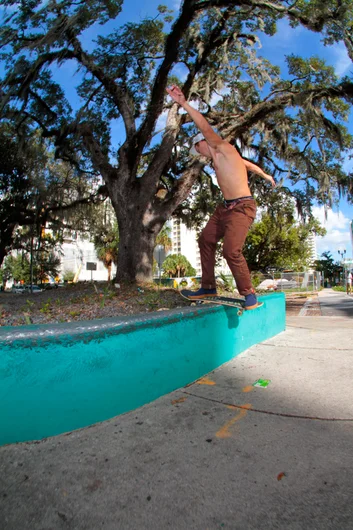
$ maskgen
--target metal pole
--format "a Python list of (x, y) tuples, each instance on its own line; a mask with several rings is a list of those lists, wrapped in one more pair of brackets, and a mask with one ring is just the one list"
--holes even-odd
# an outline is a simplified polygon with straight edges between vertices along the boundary
[(160, 290), (161, 278), (161, 246), (159, 246), (158, 251), (158, 262), (159, 274), (159, 278), (158, 287)]
[(33, 225), (31, 225), (31, 234), (30, 253), (30, 289), (31, 295), (33, 292), (33, 256), (34, 236), (34, 232)]

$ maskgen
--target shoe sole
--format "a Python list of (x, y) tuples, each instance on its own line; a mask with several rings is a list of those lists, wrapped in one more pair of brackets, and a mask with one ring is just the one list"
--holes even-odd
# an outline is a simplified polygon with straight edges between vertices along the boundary
[(213, 294), (211, 295), (206, 295), (192, 296), (188, 296), (187, 299), (192, 300), (201, 300), (203, 299), (216, 297), (218, 295)]
[(252, 306), (244, 307), (245, 311), (252, 310), (256, 309), (262, 306), (263, 304), (263, 302), (259, 302), (261, 303), (258, 303)]

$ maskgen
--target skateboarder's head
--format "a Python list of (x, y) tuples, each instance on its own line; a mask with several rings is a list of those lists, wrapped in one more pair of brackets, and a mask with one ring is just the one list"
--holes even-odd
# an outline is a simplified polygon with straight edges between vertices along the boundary
[(190, 150), (190, 154), (194, 156), (199, 156), (199, 155), (208, 157), (212, 157), (211, 156), (208, 145), (202, 133), (198, 133), (194, 138), (192, 143), (192, 147)]

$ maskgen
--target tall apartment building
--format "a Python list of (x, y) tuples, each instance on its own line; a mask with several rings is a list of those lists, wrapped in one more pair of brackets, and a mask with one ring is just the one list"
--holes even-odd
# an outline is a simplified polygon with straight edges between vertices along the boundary
[(317, 253), (316, 238), (315, 233), (313, 232), (311, 232), (308, 238), (308, 241), (310, 253), (310, 266), (313, 266), (315, 261), (318, 259)]
[(197, 240), (197, 234), (195, 230), (188, 229), (185, 224), (180, 221), (180, 219), (172, 218), (169, 223), (171, 230), (172, 249), (170, 253), (184, 255), (196, 270), (196, 274), (197, 276), (201, 275), (201, 266), (200, 255)]
[[(180, 221), (180, 219), (173, 218), (168, 222), (171, 229), (172, 248), (171, 253), (184, 255), (196, 270), (196, 275), (200, 277), (202, 272), (201, 267), (201, 262), (200, 253), (198, 245), (198, 235), (196, 230), (187, 228), (185, 224)], [(232, 274), (227, 264), (226, 260), (222, 259), (220, 265), (216, 269), (216, 273), (218, 274), (222, 273), (227, 275)]]

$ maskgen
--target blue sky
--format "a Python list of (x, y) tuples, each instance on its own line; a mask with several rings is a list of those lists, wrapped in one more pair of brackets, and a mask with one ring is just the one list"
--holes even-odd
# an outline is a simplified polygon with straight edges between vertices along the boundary
[[(285, 55), (293, 54), (308, 57), (315, 55), (322, 57), (329, 64), (335, 68), (336, 75), (341, 76), (353, 74), (353, 64), (348, 56), (344, 44), (337, 44), (330, 46), (324, 46), (320, 41), (320, 35), (309, 31), (303, 27), (291, 28), (285, 19), (278, 24), (278, 33), (272, 37), (263, 36), (261, 40), (262, 46), (260, 53), (274, 64), (280, 66), (282, 71), (285, 71)], [(338, 250), (346, 249), (346, 257), (353, 257), (350, 229), (350, 223), (353, 218), (353, 205), (348, 203), (346, 198), (342, 198), (337, 208), (325, 212), (323, 207), (315, 207), (313, 212), (327, 231), (327, 235), (323, 237), (317, 237), (317, 250), (319, 255), (325, 251), (330, 251), (335, 259), (339, 259)], [(344, 170), (353, 170), (353, 160), (346, 158)], [(351, 112), (348, 128), (353, 135), (353, 113)]]
[[(343, 44), (336, 44), (332, 46), (324, 46), (320, 40), (320, 35), (309, 31), (303, 27), (291, 28), (287, 22), (283, 20), (278, 25), (278, 33), (273, 37), (264, 36), (261, 40), (262, 44), (261, 54), (273, 63), (281, 67), (281, 71), (285, 71), (285, 55), (293, 54), (308, 57), (315, 55), (325, 59), (326, 63), (334, 67), (336, 73), (339, 77), (353, 74), (353, 64), (350, 59)], [(338, 208), (325, 212), (324, 207), (315, 207), (313, 212), (327, 231), (326, 237), (317, 237), (317, 248), (319, 256), (323, 251), (330, 251), (335, 259), (339, 259), (338, 250), (346, 250), (347, 257), (352, 257), (352, 242), (350, 234), (350, 223), (353, 218), (353, 205), (348, 203), (346, 198), (341, 198)], [(343, 169), (352, 171), (353, 161), (347, 157)], [(353, 113), (351, 112), (348, 128), (353, 135)]]
[[(343, 43), (325, 47), (320, 41), (320, 35), (310, 32), (303, 27), (291, 28), (287, 22), (284, 20), (279, 22), (277, 34), (271, 38), (260, 34), (262, 47), (257, 52), (281, 68), (282, 75), (286, 75), (285, 56), (291, 54), (307, 57), (317, 55), (325, 59), (327, 63), (333, 66), (338, 76), (353, 75), (353, 64), (349, 58)], [(353, 256), (349, 227), (353, 216), (353, 205), (349, 205), (346, 199), (341, 198), (339, 207), (325, 213), (323, 207), (315, 207), (313, 212), (327, 230), (327, 235), (322, 238), (317, 238), (317, 249), (319, 254), (329, 249), (335, 259), (339, 258), (338, 249), (346, 249), (348, 258)], [(125, 0), (123, 11), (119, 16), (117, 21), (121, 24), (128, 22), (138, 22), (146, 16), (155, 16), (157, 12), (157, 6), (162, 3), (175, 10), (179, 10), (180, 0), (145, 0), (138, 4)], [(79, 79), (76, 73), (76, 65), (72, 62), (67, 62), (60, 70), (60, 78), (64, 76), (67, 80), (68, 90), (72, 96), (73, 92), (69, 87), (77, 84)], [(86, 31), (84, 41), (88, 46), (97, 34), (103, 29), (98, 24)], [(344, 170), (352, 170), (353, 161), (346, 158)], [(117, 137), (122, 128), (117, 122), (114, 126), (114, 131)], [(351, 114), (348, 126), (353, 135), (353, 112)], [(109, 31), (118, 24), (109, 22)]]

